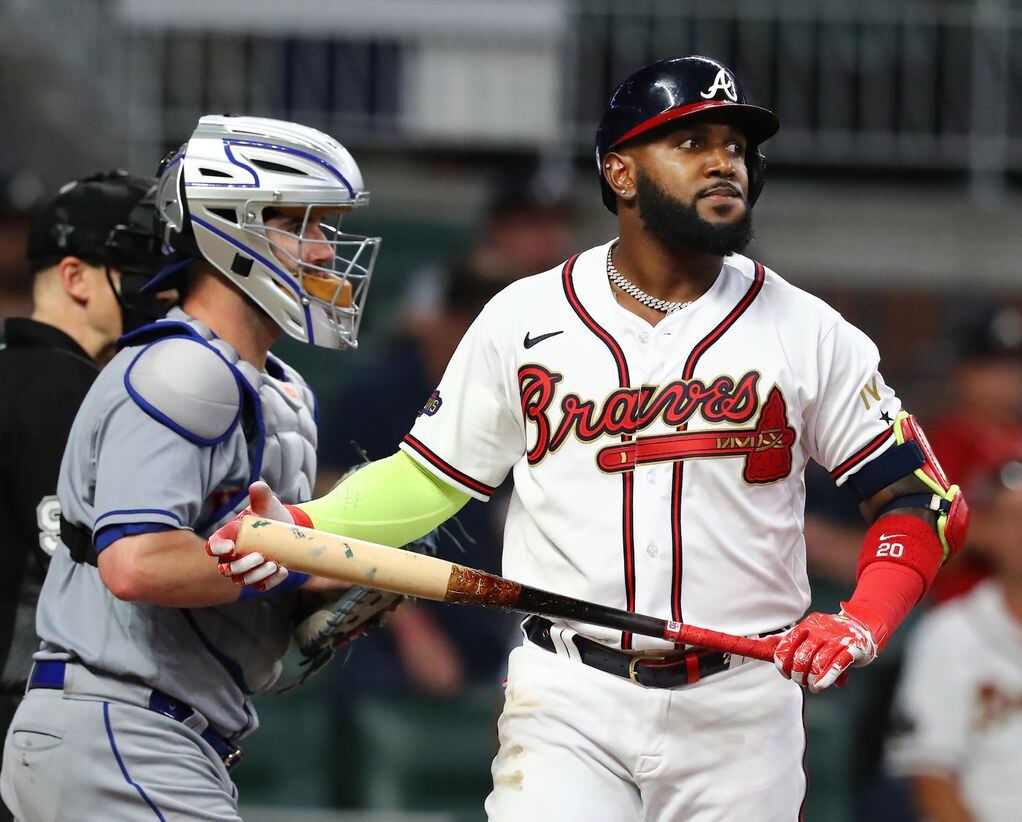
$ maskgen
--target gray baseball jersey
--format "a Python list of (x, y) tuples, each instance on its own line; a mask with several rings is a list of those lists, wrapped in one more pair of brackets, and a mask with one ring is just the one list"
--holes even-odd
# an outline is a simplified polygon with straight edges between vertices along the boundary
[[(176, 309), (118, 353), (97, 379), (73, 424), (57, 485), (61, 509), (68, 521), (91, 531), (98, 552), (122, 536), (165, 529), (189, 529), (204, 538), (248, 503), (247, 488), (254, 479), (264, 478), (286, 503), (309, 499), (315, 471), (315, 408), (311, 392), (296, 372), (271, 356), (265, 372), (258, 371), (200, 323)], [(181, 609), (121, 601), (106, 588), (95, 566), (74, 560), (62, 545), (56, 552), (41, 593), (37, 617), (41, 647), (36, 660), (74, 659), (99, 672), (145, 683), (193, 706), (224, 736), (235, 737), (254, 729), (257, 723), (248, 696), (273, 685), (289, 643), (295, 593), (273, 594), (213, 608)]]

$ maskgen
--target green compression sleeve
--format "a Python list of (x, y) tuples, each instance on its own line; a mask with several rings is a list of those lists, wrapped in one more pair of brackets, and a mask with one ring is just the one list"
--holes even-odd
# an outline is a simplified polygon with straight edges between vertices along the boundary
[(355, 472), (321, 498), (297, 506), (309, 515), (316, 529), (393, 547), (401, 547), (427, 534), (459, 511), (471, 499), (468, 495), (446, 484), (423, 468), (404, 452), (400, 451), (388, 458), (374, 462)]

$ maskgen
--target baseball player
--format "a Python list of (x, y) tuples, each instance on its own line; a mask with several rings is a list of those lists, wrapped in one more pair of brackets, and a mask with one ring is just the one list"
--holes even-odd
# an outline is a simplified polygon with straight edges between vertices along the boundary
[(354, 158), (331, 137), (301, 125), (252, 117), (203, 116), (188, 142), (163, 163), (154, 198), (165, 242), (187, 257), (149, 282), (149, 291), (176, 283), (183, 294), (181, 307), (121, 340), (121, 350), (97, 377), (72, 427), (59, 478), (60, 536), (39, 600), (36, 626), (42, 642), (4, 748), (2, 793), (16, 818), (24, 820), (238, 820), (236, 792), (228, 771), (241, 755), (237, 740), (258, 726), (249, 695), (273, 686), (290, 642), (295, 613), (308, 593), (333, 584), (293, 574), (271, 597), (235, 587), (211, 568), (203, 548), (207, 534), (247, 506), (249, 484), (258, 478), (272, 483), (286, 503), (309, 498), (315, 474), (316, 428), (314, 398), (300, 375), (267, 351), (282, 331), (305, 342), (335, 349), (353, 347), (379, 239), (339, 233), (339, 215), (366, 204), (369, 196)]
[(992, 563), (992, 575), (966, 594), (931, 611), (920, 619), (907, 645), (904, 669), (895, 706), (893, 731), (888, 748), (888, 766), (893, 773), (910, 778), (918, 816), (934, 822), (1007, 822), (1017, 817), (1022, 800), (1022, 786), (1017, 779), (1022, 770), (1022, 555), (1018, 535), (1018, 519), (1022, 509), (1022, 463), (1014, 460), (999, 465), (976, 478), (969, 494), (980, 499), (969, 548), (980, 552)]
[(0, 396), (0, 512), (8, 532), (3, 544), (5, 572), (0, 580), (0, 667), (3, 671), (0, 698), (0, 730), (4, 735), (25, 690), (33, 652), (39, 644), (33, 627), (39, 590), (58, 537), (60, 511), (56, 495), (60, 460), (74, 416), (101, 367), (114, 354), (116, 339), (124, 332), (156, 319), (161, 311), (158, 302), (138, 295), (139, 286), (152, 276), (162, 258), (157, 237), (152, 232), (152, 210), (142, 202), (154, 182), (118, 171), (100, 174), (67, 183), (36, 215), (29, 232), (27, 256), (33, 275), (33, 310), (30, 318), (10, 318), (4, 325), (6, 343), (0, 354), (0, 383), (7, 388)]
[[(503, 569), (507, 577), (582, 599), (749, 636), (783, 635), (773, 666), (580, 624), (529, 617), (523, 624), (524, 644), (512, 652), (487, 812), (491, 820), (795, 820), (804, 799), (802, 690), (821, 691), (873, 659), (961, 540), (967, 514), (957, 487), (948, 484), (917, 426), (878, 372), (878, 349), (838, 313), (741, 253), (751, 237), (750, 211), (763, 186), (764, 161), (758, 147), (779, 129), (774, 113), (748, 104), (732, 71), (715, 60), (696, 56), (658, 61), (637, 71), (614, 90), (597, 132), (597, 161), (604, 203), (618, 218), (619, 238), (576, 255), (554, 270), (515, 282), (492, 300), (469, 330), (397, 454), (370, 466), (322, 498), (292, 509), (293, 521), (362, 539), (381, 540), (383, 524), (416, 521), (428, 529), (472, 497), (486, 500), (510, 470), (515, 488), (506, 523)], [(804, 466), (813, 458), (858, 492), (868, 523), (857, 586), (839, 614), (803, 614), (810, 601), (803, 540)], [(207, 543), (227, 574), (280, 572), (260, 554), (235, 552), (236, 523), (230, 523)]]

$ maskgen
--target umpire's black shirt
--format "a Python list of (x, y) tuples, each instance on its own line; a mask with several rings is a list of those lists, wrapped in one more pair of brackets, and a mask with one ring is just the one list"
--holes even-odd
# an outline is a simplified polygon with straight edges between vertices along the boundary
[[(4, 522), (4, 534), (0, 539), (0, 556), (4, 573), (0, 574), (0, 664), (3, 695), (21, 694), (31, 665), (31, 656), (39, 645), (35, 632), (36, 603), (49, 560), (59, 534), (59, 508), (56, 498), (59, 468), (70, 429), (80, 405), (98, 373), (99, 365), (67, 334), (53, 326), (28, 319), (9, 318), (4, 325), (5, 346), (0, 349), (0, 522)], [(81, 618), (81, 614), (68, 614), (69, 619)]]

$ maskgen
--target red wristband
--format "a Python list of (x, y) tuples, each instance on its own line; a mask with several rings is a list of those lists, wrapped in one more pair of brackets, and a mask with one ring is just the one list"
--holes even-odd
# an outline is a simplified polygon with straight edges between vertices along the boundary
[(295, 524), (303, 527), (314, 528), (313, 522), (307, 513), (302, 509), (295, 505), (285, 505), (285, 507), (291, 515)]
[(857, 574), (858, 579), (870, 564), (877, 562), (890, 563), (914, 569), (919, 574), (925, 590), (929, 588), (943, 560), (943, 547), (932, 525), (910, 514), (891, 514), (880, 518), (868, 529), (859, 559)]
[(905, 514), (883, 516), (873, 524), (867, 533), (859, 560), (856, 589), (848, 602), (842, 603), (843, 611), (867, 625), (881, 650), (889, 637), (923, 596), (936, 575), (943, 558), (943, 548), (932, 526), (917, 517)]

